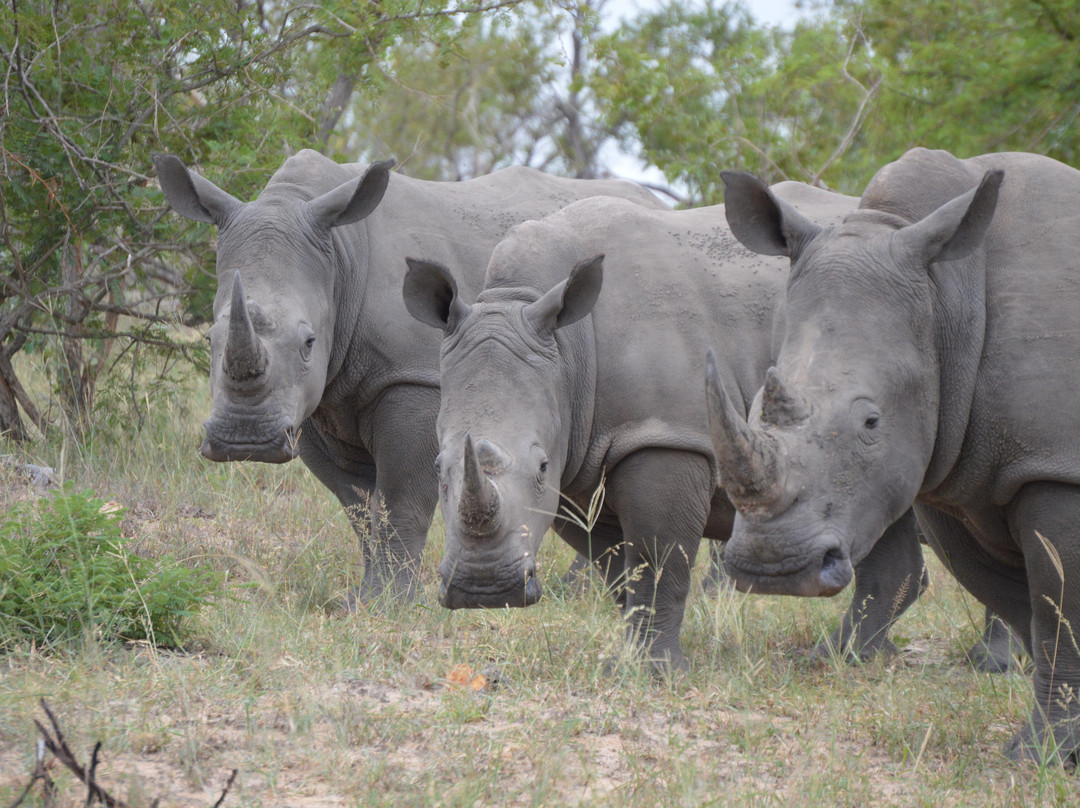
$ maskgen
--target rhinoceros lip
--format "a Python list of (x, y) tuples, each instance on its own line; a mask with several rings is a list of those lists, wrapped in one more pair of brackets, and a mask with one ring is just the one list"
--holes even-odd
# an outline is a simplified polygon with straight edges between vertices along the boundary
[(506, 586), (504, 577), (498, 584), (484, 585), (468, 580), (452, 580), (449, 584), (445, 575), (440, 582), (439, 603), (446, 608), (455, 609), (526, 607), (534, 604), (542, 598), (541, 589), (533, 568), (522, 568), (520, 576), (515, 576), (512, 583)]
[(297, 438), (293, 424), (287, 419), (280, 419), (268, 430), (265, 425), (260, 424), (260, 431), (269, 436), (262, 440), (234, 440), (224, 439), (217, 432), (216, 424), (210, 419), (204, 425), (206, 436), (200, 450), (201, 454), (208, 459), (216, 462), (253, 461), (272, 463), (283, 463), (292, 460), (297, 454)]
[(740, 568), (736, 559), (724, 557), (725, 569), (739, 591), (757, 594), (784, 595), (807, 597), (830, 597), (844, 589), (853, 577), (853, 568), (847, 556), (829, 548), (822, 555), (817, 555), (802, 568), (794, 571), (771, 574), (766, 571), (750, 572)]

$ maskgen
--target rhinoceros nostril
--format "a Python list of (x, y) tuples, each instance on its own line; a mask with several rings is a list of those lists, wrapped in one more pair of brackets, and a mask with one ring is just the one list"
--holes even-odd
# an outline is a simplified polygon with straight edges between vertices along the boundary
[(824, 555), (822, 565), (822, 571), (824, 572), (840, 564), (844, 557), (841, 551), (837, 548), (830, 548)]
[(848, 555), (842, 548), (834, 547), (826, 550), (822, 559), (819, 578), (821, 591), (821, 595), (827, 596), (837, 593), (849, 583), (854, 573)]

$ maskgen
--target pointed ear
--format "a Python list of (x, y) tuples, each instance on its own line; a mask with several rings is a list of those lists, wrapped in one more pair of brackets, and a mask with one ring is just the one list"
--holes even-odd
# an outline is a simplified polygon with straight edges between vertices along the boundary
[(367, 217), (381, 202), (389, 182), (390, 170), (396, 162), (392, 160), (371, 163), (362, 177), (349, 181), (307, 203), (307, 207), (316, 221), (330, 227), (354, 223)]
[(449, 269), (439, 263), (406, 257), (408, 268), (404, 281), (403, 296), (406, 308), (413, 317), (420, 321), (449, 333), (471, 308), (458, 296), (457, 284)]
[(152, 157), (162, 190), (172, 208), (181, 215), (191, 220), (221, 225), (230, 211), (242, 205), (240, 201), (201, 176), (189, 171), (178, 157), (168, 154), (154, 153)]
[(539, 299), (525, 308), (524, 315), (541, 333), (555, 330), (578, 321), (591, 312), (599, 296), (602, 285), (604, 254), (580, 262), (573, 268), (567, 280), (556, 285)]
[(982, 242), (993, 219), (1000, 187), (1005, 173), (999, 169), (985, 173), (978, 187), (943, 205), (920, 221), (898, 231), (895, 236), (907, 251), (914, 251), (922, 257), (925, 263), (956, 260), (967, 256)]
[(725, 184), (725, 211), (727, 220), (733, 234), (748, 250), (765, 255), (780, 255), (794, 258), (803, 245), (820, 232), (821, 228), (805, 218), (792, 206), (774, 196), (768, 188), (759, 178), (747, 172), (723, 171), (721, 176)]

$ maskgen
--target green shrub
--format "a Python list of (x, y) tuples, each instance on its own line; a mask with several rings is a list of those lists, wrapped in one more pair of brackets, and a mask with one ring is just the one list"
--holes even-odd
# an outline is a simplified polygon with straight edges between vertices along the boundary
[(221, 574), (191, 569), (168, 556), (150, 560), (128, 550), (121, 529), (122, 507), (106, 505), (90, 491), (77, 492), (69, 487), (54, 497), (15, 505), (4, 515), (0, 533), (0, 652), (20, 642), (34, 642), (38, 647), (89, 634), (104, 641), (148, 639), (159, 645), (179, 645), (184, 635), (184, 619), (194, 614), (221, 590)]

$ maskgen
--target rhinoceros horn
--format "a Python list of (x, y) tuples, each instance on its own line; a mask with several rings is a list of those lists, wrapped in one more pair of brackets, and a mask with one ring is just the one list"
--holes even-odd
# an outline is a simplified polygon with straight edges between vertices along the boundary
[(736, 408), (726, 392), (718, 372), (713, 353), (709, 351), (707, 359), (706, 394), (711, 439), (723, 487), (737, 507), (760, 507), (774, 500), (779, 494), (780, 479), (778, 451), (774, 442), (765, 435), (752, 429)]
[(494, 484), (488, 479), (481, 467), (470, 433), (466, 433), (464, 448), (464, 471), (463, 486), (459, 504), (459, 516), (469, 531), (477, 535), (490, 535), (498, 525), (499, 496)]
[(808, 416), (808, 410), (796, 396), (787, 390), (776, 368), (771, 366), (767, 371), (762, 400), (762, 421), (778, 426), (788, 426), (805, 420)]
[(223, 369), (228, 376), (236, 381), (243, 381), (257, 377), (265, 371), (267, 362), (266, 350), (260, 338), (256, 335), (246, 305), (239, 272), (237, 270), (234, 280), (231, 303), (229, 327), (223, 357)]

